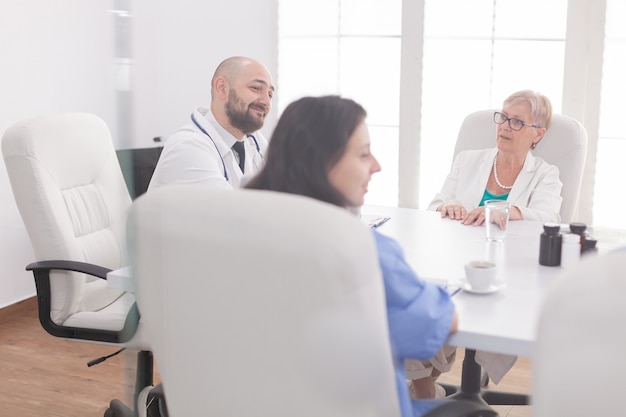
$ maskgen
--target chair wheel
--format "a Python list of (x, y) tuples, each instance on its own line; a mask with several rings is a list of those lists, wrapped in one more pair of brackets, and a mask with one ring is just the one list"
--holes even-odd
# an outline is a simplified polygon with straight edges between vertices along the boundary
[(137, 395), (137, 417), (145, 417), (148, 415), (147, 411), (150, 404), (149, 397), (151, 391), (155, 388), (151, 385), (143, 388)]
[(127, 406), (117, 399), (114, 399), (110, 401), (109, 408), (105, 412), (104, 417), (133, 417), (135, 414), (133, 410)]

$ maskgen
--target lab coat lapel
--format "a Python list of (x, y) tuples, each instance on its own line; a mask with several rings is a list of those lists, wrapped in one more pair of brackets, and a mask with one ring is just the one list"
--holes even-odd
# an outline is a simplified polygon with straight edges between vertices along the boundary
[[(237, 161), (231, 148), (226, 142), (223, 137), (219, 132), (206, 118), (204, 114), (197, 109), (195, 112), (195, 118), (205, 131), (209, 133), (215, 144), (225, 164), (230, 184), (234, 187), (239, 187), (241, 182), (242, 173)], [(247, 147), (245, 152), (248, 152)], [(248, 163), (246, 162), (246, 167)]]
[(536, 168), (535, 158), (530, 151), (529, 151), (526, 157), (522, 170), (520, 171), (508, 198), (509, 201), (516, 201), (522, 194), (530, 195), (529, 193), (525, 193), (525, 190), (529, 187), (532, 180), (534, 176), (534, 172)]
[(475, 174), (469, 174), (471, 175), (475, 175), (476, 181), (481, 183), (474, 185), (468, 186), (467, 190), (471, 190), (472, 195), (470, 200), (474, 202), (472, 207), (477, 207), (483, 197), (493, 166), (494, 159), (497, 152), (497, 148), (493, 148), (488, 152), (484, 152), (479, 161), (479, 165), (475, 167)]

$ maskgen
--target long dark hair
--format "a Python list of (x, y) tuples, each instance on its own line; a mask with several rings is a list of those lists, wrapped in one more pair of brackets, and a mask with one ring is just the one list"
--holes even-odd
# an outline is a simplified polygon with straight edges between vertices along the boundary
[(331, 185), (328, 179), (329, 170), (337, 163), (343, 154), (350, 137), (366, 116), (364, 108), (355, 101), (337, 96), (323, 96), (321, 97), (304, 97), (288, 105), (281, 116), (273, 132), (265, 158), (265, 164), (261, 172), (248, 183), (246, 188), (277, 191), (307, 196), (339, 206), (348, 206), (345, 197)]

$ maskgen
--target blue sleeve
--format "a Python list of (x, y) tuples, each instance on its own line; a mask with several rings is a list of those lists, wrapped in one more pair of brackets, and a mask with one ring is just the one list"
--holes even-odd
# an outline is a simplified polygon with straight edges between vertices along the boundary
[(408, 264), (401, 248), (395, 240), (381, 234), (373, 230), (377, 246), (384, 284), (386, 300), (390, 337), (395, 354), (401, 358), (411, 358), (425, 360), (431, 358), (441, 348), (448, 336), (454, 313), (454, 305), (447, 291), (437, 284), (426, 282), (420, 279)]

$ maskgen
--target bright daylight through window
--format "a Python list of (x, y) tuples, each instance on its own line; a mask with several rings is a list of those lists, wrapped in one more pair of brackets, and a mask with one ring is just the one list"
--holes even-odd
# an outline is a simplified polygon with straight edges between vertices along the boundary
[[(394, 206), (398, 204), (398, 191), (419, 195), (419, 207), (424, 209), (440, 187), (450, 167), (457, 132), (464, 117), (474, 111), (487, 108), (500, 109), (504, 98), (514, 91), (527, 88), (540, 91), (551, 99), (555, 113), (561, 113), (562, 105), (568, 0), (528, 0), (522, 3), (498, 0), (424, 0), (424, 17), (422, 22), (419, 12), (404, 16), (404, 23), (423, 29), (421, 73), (410, 72), (402, 78), (402, 82), (421, 85), (421, 100), (415, 109), (408, 109), (420, 122), (418, 131), (411, 133), (411, 139), (419, 144), (419, 152), (403, 157), (403, 162), (419, 168), (419, 190), (398, 190), (399, 154), (399, 111), (400, 91), (407, 91), (408, 85), (401, 85), (402, 51), (402, 8), (415, 4), (410, 0), (323, 0), (309, 1), (279, 0), (279, 48), (278, 81), (280, 85), (279, 112), (292, 100), (304, 95), (337, 94), (353, 98), (365, 106), (375, 154), (384, 169), (374, 177), (365, 203)], [(609, 103), (620, 103), (626, 94), (622, 75), (626, 70), (626, 30), (622, 23), (626, 14), (626, 4), (619, 0), (607, 0), (607, 25), (602, 87), (602, 115), (594, 198), (594, 219), (596, 224), (605, 225), (623, 217), (615, 211), (625, 204), (611, 204), (624, 197), (615, 188), (611, 167), (620, 166), (613, 160), (626, 152), (626, 134), (620, 123), (619, 107)], [(617, 226), (626, 228), (626, 219)]]

